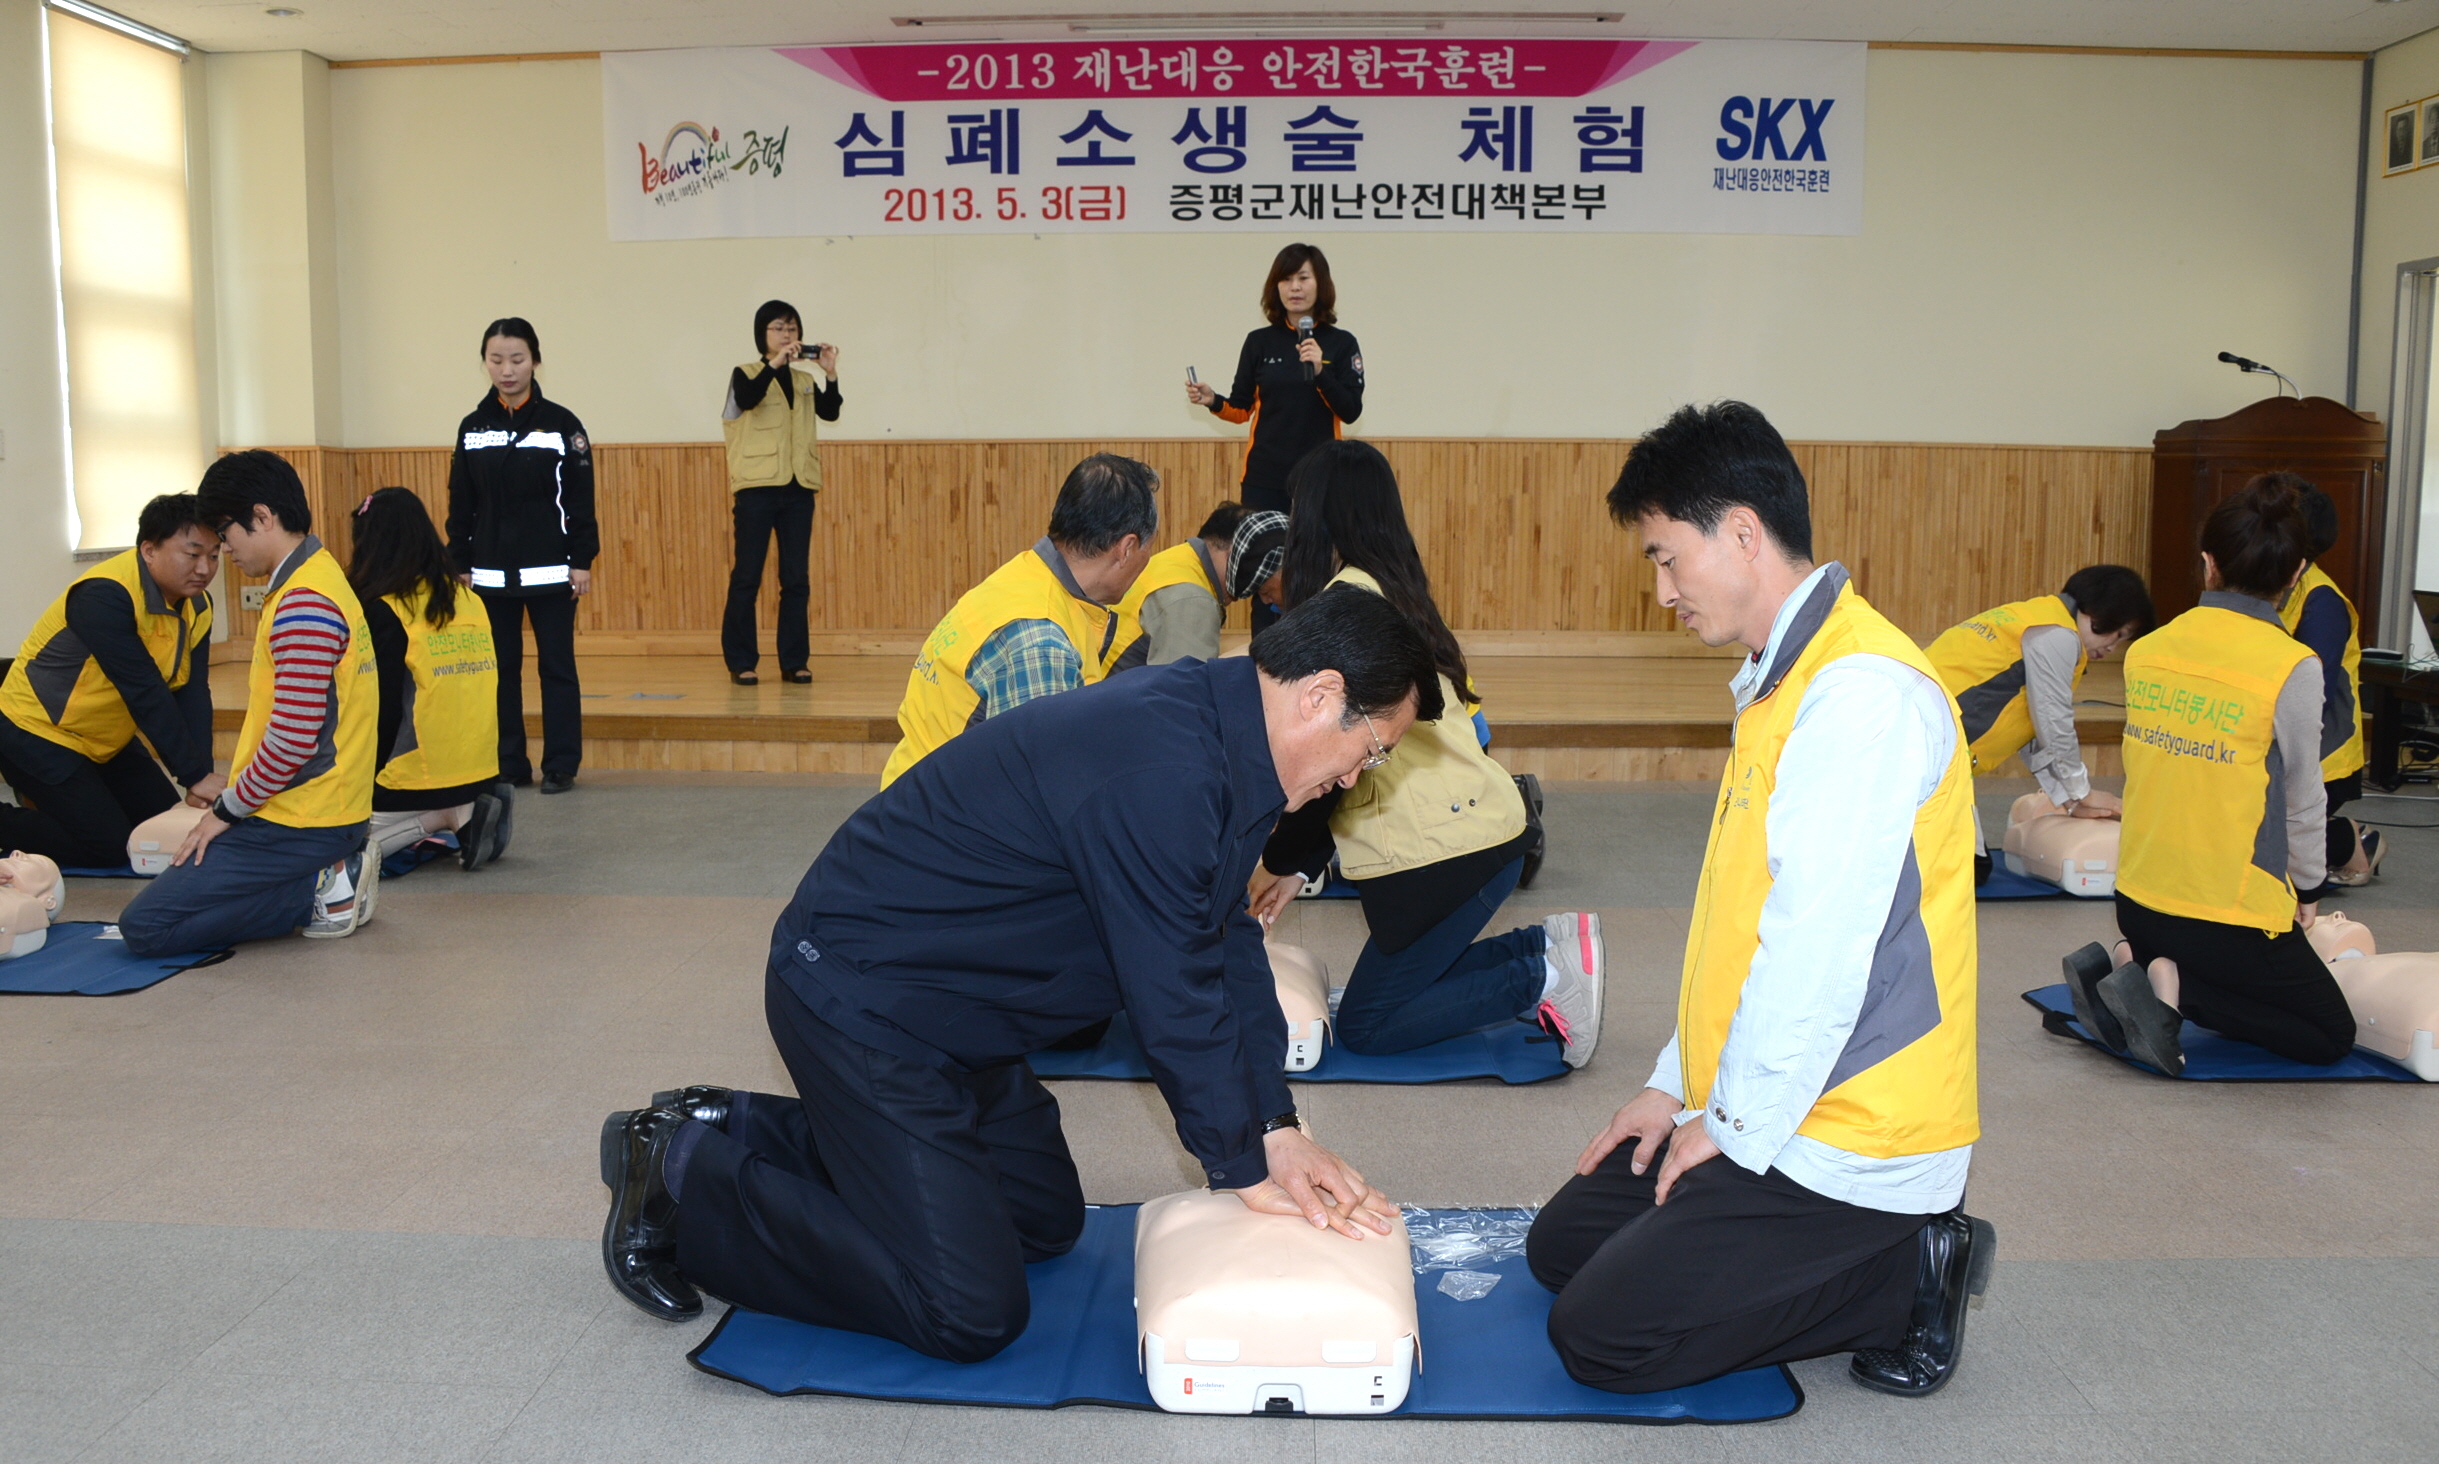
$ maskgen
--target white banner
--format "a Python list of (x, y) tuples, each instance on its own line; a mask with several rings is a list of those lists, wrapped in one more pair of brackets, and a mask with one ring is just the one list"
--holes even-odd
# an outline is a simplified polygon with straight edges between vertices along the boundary
[(1852, 234), (1861, 232), (1866, 47), (1842, 42), (1247, 39), (742, 48), (606, 54), (602, 60), (610, 236), (616, 240), (927, 233), (1419, 230)]

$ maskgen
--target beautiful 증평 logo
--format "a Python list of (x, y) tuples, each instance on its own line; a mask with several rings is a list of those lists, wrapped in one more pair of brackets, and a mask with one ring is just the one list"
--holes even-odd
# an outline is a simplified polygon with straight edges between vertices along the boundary
[(707, 192), (734, 177), (779, 176), (783, 170), (789, 129), (784, 127), (777, 134), (751, 128), (733, 138), (724, 137), (719, 127), (683, 120), (669, 129), (656, 158), (647, 143), (637, 142), (640, 190), (659, 205)]

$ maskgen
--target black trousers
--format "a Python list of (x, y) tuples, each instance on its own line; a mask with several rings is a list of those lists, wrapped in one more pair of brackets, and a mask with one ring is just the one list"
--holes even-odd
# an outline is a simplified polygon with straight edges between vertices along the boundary
[(542, 773), (573, 778), (580, 769), (583, 748), (581, 694), (573, 642), (577, 601), (571, 589), (535, 595), (481, 594), (491, 621), (498, 665), (498, 706), (501, 778), (512, 783), (528, 782), (533, 775), (524, 720), (522, 670), (523, 648), (522, 616), (532, 623), (542, 701), (543, 737)]
[(2138, 963), (2165, 957), (2176, 961), (2180, 975), (2180, 1008), (2188, 1020), (2223, 1035), (2260, 1046), (2295, 1062), (2326, 1065), (2347, 1056), (2355, 1039), (2355, 1023), (2343, 992), (2299, 926), (2273, 936), (2259, 929), (2164, 914), (2137, 903), (2121, 892), (2116, 896), (2117, 922)]
[(1022, 1333), (1030, 1317), (1024, 1264), (1066, 1253), (1081, 1235), (1086, 1207), (1053, 1098), (1022, 1062), (972, 1073), (934, 1067), (865, 1046), (823, 1022), (776, 977), (766, 980), (766, 1011), (775, 1044), (802, 1097), (745, 1093), (725, 1132), (703, 1131), (679, 1179), (678, 1251), (681, 1270), (706, 1291), (757, 1311), (892, 1339), (925, 1354), (963, 1363), (992, 1357)]
[(1921, 1230), (1929, 1217), (1868, 1209), (1815, 1194), (1774, 1169), (1759, 1177), (1718, 1155), (1682, 1175), (1665, 1205), (1653, 1205), (1659, 1161), (1636, 1177), (1624, 1146), (1589, 1176), (1575, 1176), (1537, 1217), (1528, 1237), (1528, 1260), (1535, 1277), (1558, 1294), (1547, 1326), (1551, 1341), (1572, 1378), (1617, 1393), (1647, 1393), (1693, 1385), (1741, 1369), (1901, 1342), (1910, 1321), (1916, 1290)]
[(722, 622), (721, 642), (725, 663), (732, 672), (751, 672), (757, 667), (756, 608), (769, 541), (776, 535), (779, 588), (777, 627), (778, 664), (784, 673), (806, 669), (809, 656), (809, 546), (816, 502), (815, 491), (791, 484), (742, 489), (733, 494), (735, 555)]
[(2355, 857), (2358, 847), (2358, 832), (2352, 820), (2338, 817), (2338, 809), (2362, 796), (2362, 775), (2360, 770), (2341, 779), (2324, 783), (2327, 823), (2326, 862), (2332, 874)]
[(64, 782), (41, 782), (0, 750), (0, 773), (24, 807), (0, 807), (0, 849), (43, 854), (64, 866), (113, 868), (127, 863), (129, 837), (134, 827), (176, 805), (181, 797), (141, 741), (135, 741), (106, 763), (83, 762)]

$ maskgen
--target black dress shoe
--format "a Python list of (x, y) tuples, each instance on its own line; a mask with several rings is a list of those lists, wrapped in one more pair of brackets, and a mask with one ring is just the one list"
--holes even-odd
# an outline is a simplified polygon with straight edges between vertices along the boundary
[(680, 1089), (654, 1093), (651, 1101), (654, 1108), (675, 1110), (724, 1133), (732, 1105), (732, 1089), (708, 1085), (693, 1085)]
[(512, 839), (515, 797), (513, 785), (503, 782), (492, 785), (491, 791), (501, 804), (501, 810), (493, 836), (493, 846), (484, 862), (494, 862), (506, 852)]
[(561, 794), (571, 790), (575, 783), (574, 775), (545, 774), (539, 786), (540, 793), (547, 795)]
[(665, 1183), (662, 1167), (670, 1139), (690, 1117), (674, 1109), (654, 1108), (610, 1114), (603, 1127), (601, 1141), (602, 1175), (612, 1194), (603, 1236), (603, 1258), (611, 1284), (624, 1297), (651, 1316), (670, 1321), (688, 1321), (702, 1312), (701, 1294), (682, 1276), (677, 1265), (674, 1225), (678, 1202)]
[(2085, 1030), (2113, 1051), (2123, 1052), (2126, 1047), (2124, 1033), (2115, 1015), (2099, 999), (2099, 983), (2111, 974), (2115, 964), (2108, 951), (2099, 942), (2092, 942), (2063, 958), (2062, 964), (2077, 1020)]
[(1953, 1376), (1960, 1352), (1970, 1297), (1985, 1293), (1995, 1257), (1995, 1229), (1988, 1222), (1964, 1215), (1961, 1209), (1933, 1218), (1920, 1233), (1920, 1261), (1913, 1317), (1905, 1337), (1895, 1349), (1858, 1349), (1850, 1363), (1850, 1376), (1861, 1386), (1898, 1396), (1921, 1397), (1937, 1392)]
[(496, 856), (499, 824), (505, 817), (505, 804), (494, 794), (487, 793), (476, 796), (472, 813), (458, 832), (460, 862), (463, 869), (470, 871), (479, 869)]
[(2126, 1054), (2172, 1078), (2180, 1076), (2186, 1060), (2181, 1045), (2182, 1014), (2158, 996), (2143, 966), (2127, 963), (2102, 980), (2096, 989), (2101, 1007), (2115, 1017), (2124, 1034)]

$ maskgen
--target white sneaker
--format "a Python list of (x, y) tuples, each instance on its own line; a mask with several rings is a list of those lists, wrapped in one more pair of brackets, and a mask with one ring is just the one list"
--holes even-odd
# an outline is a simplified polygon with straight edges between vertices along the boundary
[(317, 882), (313, 916), (301, 933), (307, 938), (330, 939), (345, 938), (372, 920), (376, 903), (380, 874), (380, 852), (377, 844), (368, 839), (364, 848), (320, 872)]
[(1544, 960), (1556, 977), (1533, 1015), (1545, 1031), (1563, 1042), (1563, 1057), (1569, 1068), (1581, 1068), (1590, 1061), (1598, 1042), (1601, 1023), (1606, 962), (1599, 915), (1591, 912), (1570, 912), (1546, 917), (1544, 926), (1549, 938)]

